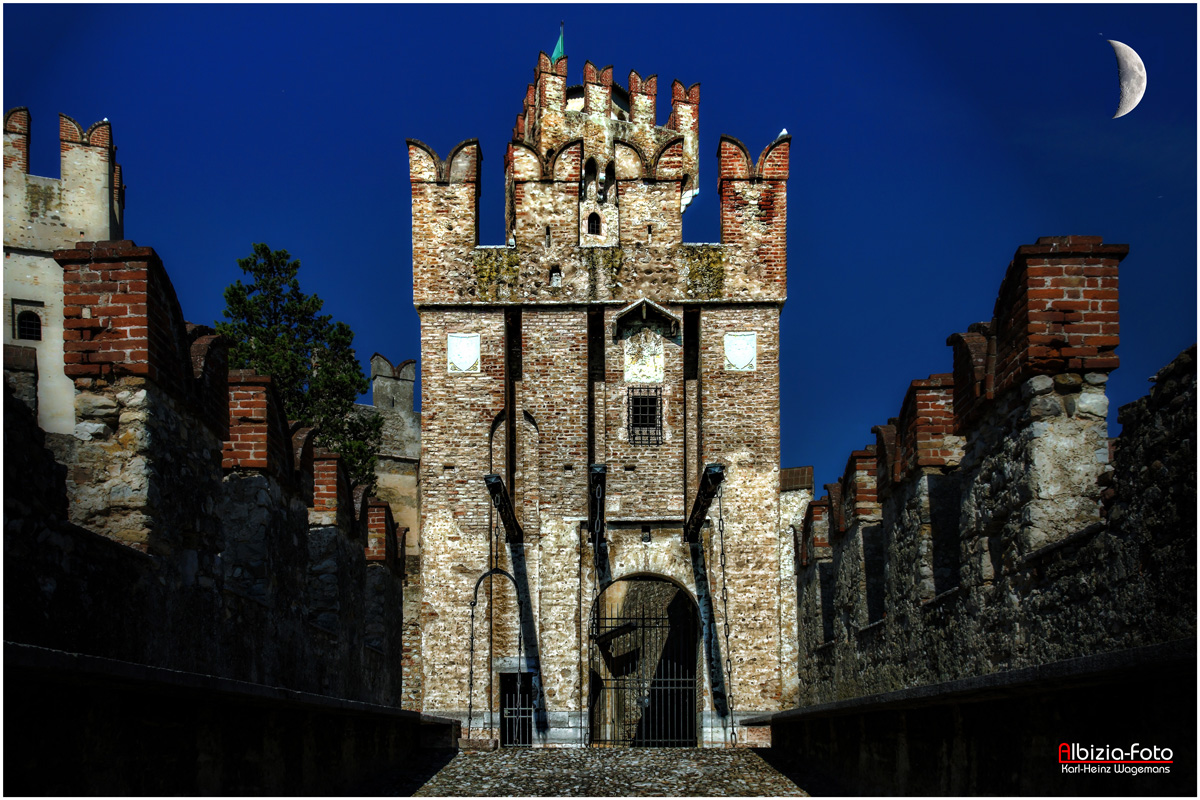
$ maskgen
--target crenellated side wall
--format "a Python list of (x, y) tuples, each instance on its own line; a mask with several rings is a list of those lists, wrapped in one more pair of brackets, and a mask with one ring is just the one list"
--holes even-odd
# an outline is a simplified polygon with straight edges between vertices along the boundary
[[(1032, 707), (1064, 719), (1091, 719), (1092, 696), (1053, 691), (1040, 674), (1077, 675), (1104, 695), (1112, 713), (1104, 724), (1142, 725), (1167, 711), (1160, 699), (1147, 705), (1122, 670), (1139, 669), (1178, 691), (1191, 691), (1195, 666), (1195, 596), (1194, 348), (1163, 370), (1150, 397), (1122, 409), (1124, 431), (1111, 445), (1106, 433), (1108, 372), (1117, 366), (1117, 265), (1129, 248), (1092, 237), (1047, 237), (1019, 248), (1002, 284), (993, 319), (952, 337), (954, 372), (911, 382), (897, 417), (873, 428), (876, 443), (850, 455), (844, 476), (807, 509), (798, 542), (799, 703), (772, 720), (775, 745), (842, 773), (840, 792), (954, 793), (1064, 791), (1039, 760), (1078, 728), (1060, 723), (1052, 731), (1018, 725), (1002, 745), (980, 728), (964, 702), (989, 686), (1004, 687), (1015, 708)], [(904, 726), (927, 725), (930, 714), (953, 715), (963, 729), (953, 737), (962, 751), (955, 758), (905, 748)], [(849, 725), (871, 732), (849, 752), (841, 738)], [(995, 757), (1017, 765), (1012, 775), (997, 776), (989, 765)], [(1186, 745), (1187, 721), (1173, 735)]]
[[(415, 410), (416, 362), (410, 359), (395, 365), (381, 354), (375, 353), (371, 360), (372, 405), (355, 405), (356, 413), (377, 415), (383, 418), (383, 437), (375, 468), (377, 500), (386, 503), (387, 513), (400, 537), (397, 561), (402, 589), (404, 635), (387, 640), (389, 647), (400, 646), (402, 650), (396, 661), (404, 664), (403, 706), (408, 709), (421, 710), (423, 691), (420, 618), (422, 603), (420, 531), (420, 492), (419, 469), (421, 454), (421, 413)], [(369, 544), (368, 558), (378, 554), (378, 544)], [(373, 499), (372, 519), (382, 511)], [(374, 617), (369, 617), (368, 629), (373, 631)], [(390, 607), (392, 600), (383, 601)]]
[[(33, 667), (37, 648), (80, 654), (90, 673), (67, 671), (64, 681), (103, 686), (116, 679), (104, 664), (118, 664), (120, 674), (140, 674), (167, 693), (190, 691), (172, 681), (236, 685), (235, 691), (305, 692), (338, 702), (399, 708), (402, 692), (403, 563), (395, 524), (381, 501), (352, 491), (338, 455), (312, 451), (313, 430), (290, 425), (269, 377), (227, 368), (225, 341), (209, 329), (184, 323), (170, 280), (155, 252), (126, 241), (85, 243), (53, 253), (65, 275), (67, 363), (61, 368), (74, 385), (74, 420), (69, 436), (39, 430), (29, 398), (15, 398), (36, 367), (21, 347), (6, 355), (5, 641), (21, 646), (19, 664)], [(360, 746), (394, 760), (396, 743), (418, 741), (419, 718), (411, 714), (360, 729), (387, 738)], [(195, 788), (186, 770), (160, 785)], [(228, 773), (209, 788), (239, 786)], [(87, 728), (87, 707), (79, 706), (80, 725)], [(277, 774), (263, 785), (286, 785)], [(147, 769), (131, 752), (128, 763)]]

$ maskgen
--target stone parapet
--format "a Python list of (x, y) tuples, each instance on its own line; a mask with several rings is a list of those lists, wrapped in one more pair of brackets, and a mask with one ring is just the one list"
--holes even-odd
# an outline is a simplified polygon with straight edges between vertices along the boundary
[(1118, 265), (1128, 252), (1128, 245), (1103, 243), (1098, 236), (1040, 237), (1035, 244), (1019, 246), (1007, 270), (989, 322), (973, 324), (966, 333), (953, 334), (947, 342), (955, 348), (954, 371), (956, 427), (966, 427), (984, 413), (985, 405), (1036, 375), (1106, 373), (1119, 366), (1115, 350), (1119, 342)]
[[(54, 253), (65, 274), (67, 373), (72, 395), (72, 432), (44, 435), (16, 398), (6, 397), (6, 464), (25, 464), (25, 472), (6, 470), (6, 637), (26, 644), (354, 700), (390, 704), (401, 701), (401, 575), (383, 566), (368, 584), (365, 548), (365, 495), (356, 516), (353, 495), (337, 455), (312, 452), (312, 430), (289, 424), (268, 377), (227, 369), (225, 342), (208, 328), (185, 323), (171, 282), (153, 249), (122, 241), (88, 243)], [(319, 628), (329, 612), (334, 624)], [(369, 608), (372, 641), (366, 641)], [(388, 551), (397, 564), (397, 544)]]
[[(1116, 265), (1128, 248), (1102, 245), (1098, 237), (1061, 237), (1022, 247), (1004, 279), (994, 320), (951, 338), (955, 373), (911, 382), (897, 417), (875, 428), (875, 452), (855, 451), (840, 482), (826, 485), (828, 496), (809, 503), (799, 535), (800, 707), (973, 677), (1195, 636), (1194, 558), (1181, 553), (1195, 542), (1194, 420), (1195, 352), (1190, 350), (1161, 372), (1151, 397), (1122, 409), (1124, 430), (1111, 449), (1107, 437), (1107, 372), (1114, 367)], [(873, 514), (862, 515), (864, 479), (869, 476), (877, 506)], [(1045, 324), (1065, 325), (1065, 339), (1043, 342)], [(828, 548), (819, 546), (828, 515)]]

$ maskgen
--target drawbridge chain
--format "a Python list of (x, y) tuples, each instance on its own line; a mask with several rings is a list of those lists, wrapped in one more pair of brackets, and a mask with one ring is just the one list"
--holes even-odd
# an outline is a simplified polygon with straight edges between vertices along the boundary
[[(493, 553), (489, 552), (489, 568), (477, 579), (472, 599), (469, 604), (470, 608), (468, 700), (467, 740), (470, 736), (473, 714), (474, 662), (475, 646), (475, 612), (478, 601), (479, 588), (484, 580), (497, 574), (505, 576), (512, 583), (518, 606), (518, 624), (517, 629), (518, 659), (517, 664), (518, 676), (524, 671), (523, 642), (523, 632), (520, 620), (520, 599), (516, 581), (512, 574), (494, 565)], [(489, 631), (494, 619), (494, 607), (492, 601), (491, 581), (489, 584)], [(495, 725), (494, 710), (491, 706), (490, 671), (489, 669), (489, 723)], [(494, 523), (492, 533), (493, 541), (498, 540), (500, 524), (498, 520)], [(489, 550), (492, 550), (492, 541), (489, 541)]]
[(730, 647), (730, 619), (728, 609), (727, 576), (727, 563), (725, 541), (725, 524), (723, 516), (723, 499), (724, 486), (717, 492), (718, 512), (718, 527), (720, 551), (719, 558), (721, 569), (721, 595), (724, 639), (726, 659), (725, 670), (726, 698), (730, 721), (731, 746), (736, 747), (737, 743), (737, 737), (732, 686), (732, 659)]

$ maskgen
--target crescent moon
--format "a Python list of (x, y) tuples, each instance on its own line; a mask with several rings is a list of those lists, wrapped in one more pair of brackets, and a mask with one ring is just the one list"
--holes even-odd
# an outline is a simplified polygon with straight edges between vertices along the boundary
[(1136, 107), (1145, 93), (1147, 82), (1146, 70), (1143, 61), (1131, 47), (1118, 41), (1108, 40), (1114, 50), (1118, 65), (1120, 86), (1120, 97), (1117, 111), (1114, 115), (1113, 119), (1126, 115)]

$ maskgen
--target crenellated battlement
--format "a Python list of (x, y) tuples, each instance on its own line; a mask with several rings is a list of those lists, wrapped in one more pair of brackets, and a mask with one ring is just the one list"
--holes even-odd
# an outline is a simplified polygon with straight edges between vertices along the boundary
[[(50, 256), (55, 250), (73, 247), (77, 242), (122, 240), (123, 234), (124, 187), (110, 123), (105, 119), (85, 128), (68, 115), (59, 114), (60, 178), (30, 175), (31, 114), (26, 107), (10, 109), (4, 118), (4, 151), (5, 341), (35, 348), (39, 364), (38, 422), (46, 432), (70, 433), (74, 426), (72, 383), (63, 375), (63, 270)], [(36, 333), (18, 334), (17, 317), (36, 323)]]
[(505, 155), (505, 246), (478, 247), (479, 148), (476, 139), (461, 143), (444, 161), (424, 143), (409, 139), (413, 208), (414, 296), (416, 304), (629, 302), (645, 296), (660, 302), (782, 302), (786, 295), (786, 184), (789, 174), (790, 137), (783, 133), (754, 160), (739, 140), (723, 136), (717, 153), (722, 238), (720, 245), (687, 245), (682, 238), (682, 214), (698, 193), (698, 132), (699, 84), (672, 83), (672, 111), (668, 125), (655, 125), (658, 76), (629, 72), (628, 91), (613, 80), (613, 67), (585, 62), (580, 86), (566, 86), (566, 59), (553, 63), (541, 52)]
[[(1104, 245), (1099, 237), (1045, 237), (1019, 248), (1000, 286), (993, 319), (947, 338), (953, 352), (953, 371), (910, 382), (897, 417), (870, 429), (876, 436), (875, 446), (850, 454), (845, 473), (837, 484), (826, 484), (836, 531), (849, 526), (854, 514), (870, 510), (857, 499), (885, 500), (930, 471), (981, 469), (994, 458), (1042, 471), (1035, 480), (1045, 484), (1025, 502), (1045, 509), (1016, 519), (1011, 505), (1001, 509), (1013, 527), (1013, 546), (1023, 551), (1065, 535), (1066, 525), (1055, 527), (1051, 520), (1082, 512), (1089, 519), (1098, 519), (1093, 497), (1099, 491), (1095, 482), (1108, 459), (1096, 456), (1103, 448), (1107, 402), (1103, 394), (1108, 373), (1118, 364), (1117, 265), (1128, 252), (1128, 245)], [(1056, 457), (1038, 463), (1040, 449), (1064, 446), (1065, 439), (1021, 433), (1032, 425), (1054, 425), (1061, 435), (1086, 451), (1087, 470), (1079, 468), (1079, 459)], [(734, 158), (737, 169), (745, 168), (747, 158)], [(995, 493), (998, 484), (989, 483), (986, 492)], [(1002, 524), (991, 518), (988, 527)]]
[(44, 252), (71, 246), (82, 238), (96, 241), (121, 239), (123, 234), (124, 187), (110, 123), (105, 119), (85, 128), (66, 114), (59, 114), (60, 162), (60, 179), (29, 175), (31, 116), (27, 107), (17, 107), (6, 112), (4, 126), (5, 146), (5, 245)]
[[(1191, 654), (1195, 634), (1194, 507), (1195, 347), (1158, 373), (1151, 395), (1121, 408), (1122, 435), (1107, 439), (1108, 372), (1116, 366), (1116, 270), (1128, 247), (1103, 244), (1099, 237), (1046, 237), (1019, 248), (1001, 283), (992, 319), (949, 338), (955, 370), (910, 382), (897, 416), (875, 427), (875, 452), (854, 451), (840, 480), (809, 505), (797, 536), (799, 700), (804, 718), (776, 719), (774, 744), (797, 750), (796, 729), (827, 730), (821, 704), (837, 702), (853, 709), (847, 731), (900, 696), (923, 696), (921, 714), (944, 714), (962, 695), (947, 690), (964, 684), (1021, 686), (1028, 674), (1049, 675), (1069, 664), (1110, 661), (1169, 645)], [(1030, 702), (1028, 688), (1006, 693), (1000, 704), (1056, 705), (1053, 686)], [(878, 514), (856, 514), (855, 507), (873, 467)], [(1096, 671), (1094, 680), (1116, 684), (1132, 673)], [(920, 782), (875, 784), (919, 792)], [(1095, 696), (1107, 716), (1112, 689)], [(859, 750), (838, 756), (852, 764)], [(1143, 704), (1143, 690), (1130, 695)]]
[[(1099, 237), (1046, 237), (1018, 248), (999, 289), (992, 320), (950, 337), (954, 370), (910, 382), (896, 417), (872, 428), (876, 444), (850, 454), (842, 478), (826, 487), (826, 496), (810, 504), (799, 532), (801, 627), (809, 657), (820, 653), (819, 664), (802, 668), (801, 686), (828, 687), (809, 690), (809, 702), (878, 691), (871, 670), (896, 668), (918, 640), (923, 648), (953, 648), (941, 632), (975, 625), (982, 605), (1018, 602), (1009, 592), (1024, 592), (1029, 568), (1067, 541), (1084, 541), (1102, 528), (1101, 489), (1113, 482), (1107, 434), (1106, 374), (1117, 365), (1117, 267), (1129, 247), (1103, 244)], [(980, 660), (963, 659), (960, 673), (938, 673), (937, 681), (988, 670), (995, 657), (982, 639)], [(1046, 637), (1033, 640), (1030, 652), (1072, 657), (1049, 626)], [(730, 174), (742, 177), (748, 164), (742, 149), (723, 139), (733, 156)], [(903, 629), (887, 627), (893, 615), (906, 620)], [(823, 551), (816, 543), (828, 529), (830, 547)], [(949, 627), (942, 615), (968, 614)], [(1031, 613), (1006, 606), (1005, 614)]]

